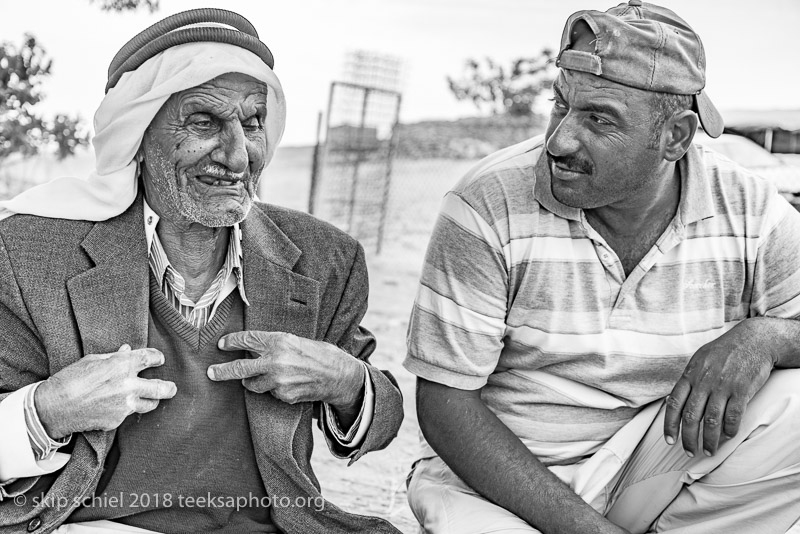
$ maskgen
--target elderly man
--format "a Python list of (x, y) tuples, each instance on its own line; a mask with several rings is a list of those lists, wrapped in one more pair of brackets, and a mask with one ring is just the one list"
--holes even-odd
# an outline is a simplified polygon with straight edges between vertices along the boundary
[(4, 204), (8, 213), (18, 213), (0, 222), (0, 329), (3, 341), (0, 353), (0, 522), (0, 531), (59, 532), (172, 532), (397, 533), (385, 520), (347, 513), (324, 501), (310, 464), (312, 417), (318, 417), (333, 454), (352, 461), (391, 442), (402, 419), (401, 395), (393, 378), (366, 363), (376, 342), (359, 324), (367, 308), (368, 285), (363, 250), (351, 237), (307, 215), (253, 201), (261, 174), (274, 152), (284, 127), (284, 99), (271, 54), (247, 20), (223, 10), (196, 10), (169, 17), (132, 39), (111, 62), (107, 94), (96, 115), (97, 171), (87, 180), (59, 180)]
[(429, 248), (409, 331), (406, 367), (418, 376), (417, 409), (425, 443), (409, 484), (409, 501), (416, 516), (428, 533), (527, 532), (560, 533), (785, 533), (800, 515), (800, 372), (800, 217), (770, 185), (724, 158), (691, 142), (699, 121), (712, 137), (722, 133), (722, 120), (705, 93), (705, 56), (699, 39), (686, 22), (667, 9), (633, 0), (604, 12), (582, 11), (570, 16), (563, 32), (553, 108), (545, 135), (498, 152), (482, 161), (447, 195)]

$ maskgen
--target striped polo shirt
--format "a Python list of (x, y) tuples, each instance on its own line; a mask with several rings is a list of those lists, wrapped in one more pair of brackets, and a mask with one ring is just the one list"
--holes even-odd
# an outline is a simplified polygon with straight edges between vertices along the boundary
[[(695, 144), (679, 162), (681, 193), (678, 211), (667, 229), (628, 277), (617, 255), (589, 224), (583, 210), (562, 205), (552, 195), (549, 172), (541, 136), (493, 154), (478, 164), (446, 195), (428, 249), (408, 332), (406, 369), (427, 380), (466, 390), (482, 389), (482, 400), (547, 465), (573, 463), (593, 453), (647, 404), (665, 397), (671, 390), (694, 352), (750, 316), (797, 317), (800, 311), (800, 216), (777, 192), (772, 185), (720, 155)], [(423, 442), (423, 457), (436, 454)]]

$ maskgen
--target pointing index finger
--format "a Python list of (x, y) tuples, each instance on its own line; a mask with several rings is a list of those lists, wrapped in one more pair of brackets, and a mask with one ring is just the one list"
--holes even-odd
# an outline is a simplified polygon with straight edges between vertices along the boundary
[(208, 377), (213, 381), (234, 380), (239, 380), (264, 374), (265, 370), (263, 367), (263, 360), (257, 359), (241, 359), (228, 362), (209, 366), (207, 373)]
[(288, 334), (281, 332), (257, 331), (248, 330), (228, 334), (219, 338), (218, 347), (222, 350), (246, 350), (254, 352), (260, 355), (275, 350), (277, 346)]

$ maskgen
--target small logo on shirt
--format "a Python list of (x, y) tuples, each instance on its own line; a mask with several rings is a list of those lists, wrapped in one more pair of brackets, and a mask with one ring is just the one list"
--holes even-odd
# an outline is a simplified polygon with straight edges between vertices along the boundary
[(714, 284), (711, 280), (707, 279), (701, 282), (699, 281), (689, 281), (684, 283), (684, 289), (692, 291), (693, 290), (708, 290), (714, 288)]

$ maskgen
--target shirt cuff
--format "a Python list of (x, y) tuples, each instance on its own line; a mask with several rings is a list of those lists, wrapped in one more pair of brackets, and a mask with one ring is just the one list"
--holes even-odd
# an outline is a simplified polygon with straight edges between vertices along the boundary
[(22, 388), (7, 396), (0, 404), (0, 426), (3, 430), (3, 437), (0, 441), (0, 485), (9, 484), (19, 478), (35, 477), (54, 472), (62, 468), (69, 461), (70, 455), (53, 451), (47, 458), (37, 460), (33, 449), (26, 422), (25, 406), (26, 396), (40, 384), (36, 383)]
[(341, 446), (346, 448), (353, 449), (351, 456), (361, 444), (368, 431), (372, 421), (374, 413), (374, 387), (371, 380), (369, 372), (365, 363), (361, 362), (364, 367), (365, 376), (364, 389), (364, 397), (359, 414), (349, 429), (345, 432), (342, 428), (334, 410), (329, 404), (323, 402), (324, 423), (329, 432), (327, 433)]
[(57, 440), (50, 438), (39, 418), (38, 413), (35, 407), (34, 398), (35, 393), (42, 381), (32, 385), (25, 396), (24, 405), (24, 412), (27, 430), (30, 443), (37, 461), (52, 459), (57, 449), (69, 443), (71, 438), (71, 434), (61, 439)]

